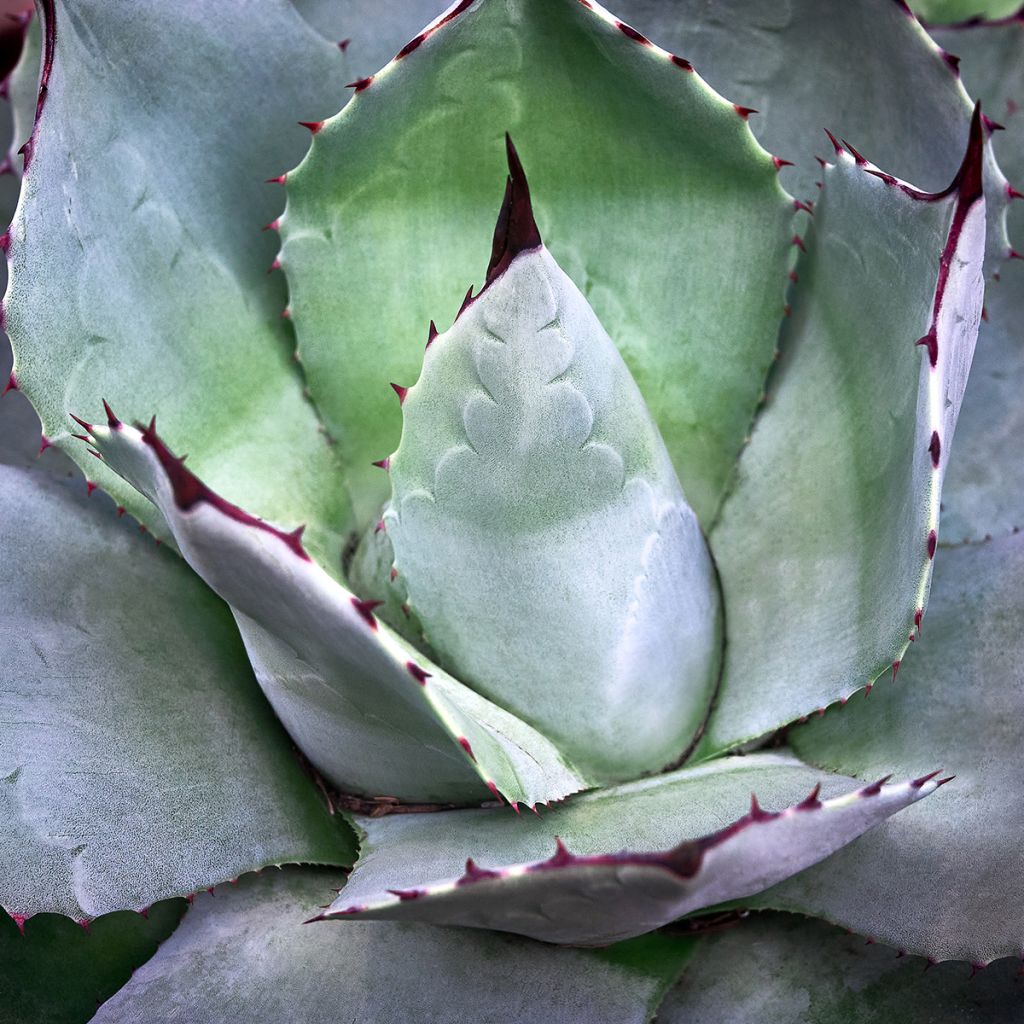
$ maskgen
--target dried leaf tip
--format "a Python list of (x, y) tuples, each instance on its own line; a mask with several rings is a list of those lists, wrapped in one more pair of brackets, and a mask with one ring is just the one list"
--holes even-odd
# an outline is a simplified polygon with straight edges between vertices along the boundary
[(537, 248), (543, 244), (535, 219), (528, 184), (522, 164), (510, 136), (506, 133), (506, 153), (509, 172), (504, 197), (499, 213), (494, 234), (491, 257), (486, 273), (485, 288), (503, 272), (517, 255), (524, 251)]

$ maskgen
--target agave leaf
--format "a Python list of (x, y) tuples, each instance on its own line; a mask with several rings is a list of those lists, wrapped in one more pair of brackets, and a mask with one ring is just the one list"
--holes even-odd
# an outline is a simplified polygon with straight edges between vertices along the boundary
[(508, 1021), (542, 1021), (546, 1024), (646, 1024), (693, 947), (688, 939), (653, 936), (598, 952), (548, 948), (514, 937), (404, 923), (365, 923), (334, 929), (302, 927), (303, 916), (338, 884), (337, 876), (312, 870), (287, 869), (280, 873), (242, 878), (236, 886), (218, 888), (214, 898), (200, 896), (177, 931), (121, 991), (98, 1010), (94, 1024), (134, 1024), (137, 1020), (186, 1021), (226, 1024), (248, 1019), (265, 1024), (419, 1021), (452, 1024), (497, 1024)]
[(892, 949), (879, 945), (866, 945), (863, 938), (820, 922), (787, 915), (762, 914), (701, 940), (681, 979), (658, 1009), (658, 1024), (735, 1024), (739, 1021), (784, 1022), (788, 1024), (876, 1024), (880, 1021), (898, 1021), (902, 1024), (1016, 1024), (1020, 1016), (1021, 982), (1014, 963), (1005, 961), (976, 976), (962, 964), (948, 963), (924, 973), (920, 959), (896, 957)]
[[(951, 60), (932, 41), (904, 4), (890, 0), (844, 0), (840, 3), (794, 0), (783, 4), (749, 0), (675, 0), (615, 0), (615, 11), (659, 44), (688, 58), (710, 85), (735, 102), (759, 111), (749, 122), (756, 136), (769, 150), (793, 164), (782, 169), (781, 183), (803, 201), (816, 200), (820, 169), (816, 157), (831, 159), (832, 151), (822, 128), (854, 143), (869, 160), (919, 187), (939, 191), (953, 177), (973, 107)], [(987, 145), (983, 173), (988, 210), (987, 257), (990, 270), (996, 270), (1006, 253), (1006, 179)]]
[(935, 790), (934, 780), (851, 789), (849, 778), (822, 775), (790, 757), (761, 754), (714, 763), (583, 795), (541, 817), (519, 821), (488, 810), (454, 811), (435, 815), (356, 820), (365, 837), (349, 884), (321, 918), (406, 919), (515, 932), (551, 942), (598, 946), (642, 934), (709, 905), (754, 893), (822, 859), (891, 814)]
[(981, 122), (976, 114), (964, 163), (949, 191), (934, 196), (917, 192), (840, 149), (827, 175), (807, 256), (799, 262), (793, 317), (782, 339), (783, 357), (751, 441), (740, 460), (737, 483), (710, 538), (723, 589), (728, 638), (721, 688), (698, 756), (759, 736), (871, 683), (884, 671), (895, 671), (924, 610), (937, 536), (941, 486), (980, 320), (985, 217), (980, 178)]
[(5, 651), (0, 676), (0, 904), (12, 915), (57, 912), (79, 919), (123, 909), (141, 909), (161, 898), (190, 893), (259, 866), (287, 861), (347, 864), (353, 852), (352, 837), (340, 820), (330, 818), (256, 686), (226, 611), (177, 559), (140, 538), (108, 510), (48, 478), (22, 469), (0, 467), (0, 516), (5, 532), (4, 557), (0, 563), (0, 608), (5, 628)]
[(384, 519), (410, 609), (417, 615), (433, 648), (477, 690), (543, 729), (579, 765), (600, 780), (623, 781), (677, 760), (704, 719), (718, 670), (722, 631), (717, 583), (700, 527), (683, 495), (668, 453), (627, 368), (585, 300), (540, 241), (521, 164), (509, 141), (510, 176), (485, 284), (448, 330), (429, 345), (419, 381), (402, 393), (404, 424), (401, 445), (388, 461), (393, 497)]
[(962, 22), (973, 18), (994, 19), (1008, 17), (1016, 12), (1020, 6), (1019, 0), (908, 0), (909, 7), (923, 20), (936, 23)]
[[(943, 532), (952, 541), (1009, 533), (1013, 527), (1024, 525), (1020, 516), (1024, 505), (1024, 468), (1019, 457), (1017, 440), (1024, 425), (1019, 395), (1024, 377), (1024, 269), (1014, 261), (1003, 266), (997, 280), (990, 283), (986, 297), (987, 323), (983, 323), (957, 435), (958, 455), (952, 464), (943, 495)], [(1019, 104), (1024, 96), (1024, 20), (1017, 16), (997, 23), (970, 24), (947, 29), (932, 29), (932, 33), (943, 48), (960, 56), (964, 82), (993, 118), (1006, 127), (992, 136), (993, 147), (1012, 184), (1024, 189), (1024, 115)], [(1024, 227), (1021, 202), (1011, 207), (1010, 230), (1015, 237)]]
[[(279, 315), (285, 304), (283, 280), (265, 274), (274, 256), (274, 239), (258, 230), (281, 209), (281, 191), (263, 180), (281, 173), (307, 146), (308, 132), (294, 121), (335, 110), (343, 80), (340, 51), (322, 39), (286, 3), (173, 6), (154, 0), (133, 5), (131, 17), (104, 0), (66, 4), (47, 1), (45, 98), (28, 146), (24, 193), (10, 234), (10, 288), (4, 304), (19, 385), (38, 410), (47, 437), (72, 454), (117, 500), (157, 531), (163, 526), (141, 499), (72, 440), (66, 412), (91, 404), (97, 394), (160, 409), (198, 465), (265, 516), (309, 520), (309, 546), (335, 569), (346, 512), (330, 456), (290, 358), (291, 334)], [(258, 101), (259, 116), (239, 115)]]
[(986, 291), (987, 322), (981, 324), (971, 374), (957, 428), (956, 452), (943, 491), (942, 528), (944, 537), (952, 542), (1004, 535), (1024, 525), (1024, 461), (1020, 457), (1019, 439), (1024, 435), (1024, 403), (1020, 402), (1024, 379), (1024, 265), (1015, 263), (1005, 266), (998, 281), (990, 282)]
[(372, 796), (386, 795), (416, 802), (472, 802), (500, 792), (512, 804), (557, 800), (590, 785), (542, 734), (449, 676), (373, 615), (373, 605), (359, 599), (313, 562), (304, 548), (302, 527), (288, 534), (225, 501), (190, 473), (150, 427), (143, 431), (120, 422), (111, 412), (106, 425), (86, 424), (90, 439), (106, 463), (157, 505), (185, 559), (232, 608), (260, 683), (279, 717), (301, 749), (322, 774), (344, 790)]
[(451, 4), (451, 0), (343, 0), (292, 0), (302, 15), (328, 39), (337, 40), (342, 47), (348, 61), (348, 67), (354, 79), (369, 76), (378, 70), (396, 54), (418, 30), (442, 14)]
[(98, 1005), (127, 982), (133, 971), (149, 959), (176, 927), (186, 906), (184, 900), (166, 900), (150, 908), (145, 916), (129, 911), (105, 915), (90, 922), (87, 929), (63, 916), (43, 913), (23, 922), (0, 916), (0, 999), (5, 1024), (76, 1024), (91, 1019)]
[(401, 419), (388, 382), (406, 384), (418, 374), (428, 323), (450, 324), (460, 306), (454, 283), (479, 281), (504, 177), (502, 139), (507, 130), (529, 159), (539, 227), (553, 255), (580, 288), (623, 354), (662, 433), (692, 507), (702, 519), (716, 508), (772, 358), (782, 300), (792, 206), (779, 186), (772, 159), (755, 143), (742, 116), (666, 53), (626, 33), (603, 13), (572, 0), (465, 0), (369, 82), (359, 82), (352, 102), (319, 129), (307, 159), (287, 177), (288, 205), (280, 226), (299, 351), (317, 407), (338, 443), (361, 527), (371, 524), (388, 495), (386, 478), (371, 466), (398, 445)]
[(1017, 894), (1024, 871), (1024, 768), (1020, 756), (1020, 727), (1024, 705), (1019, 679), (1024, 652), (1024, 537), (1016, 536), (944, 552), (936, 571), (932, 607), (926, 625), (895, 685), (878, 687), (868, 700), (858, 699), (790, 732), (796, 750), (809, 761), (866, 778), (877, 772), (900, 771), (924, 758), (957, 776), (937, 808), (914, 808), (821, 867), (760, 897), (760, 905), (813, 913), (897, 947), (939, 959), (958, 958), (984, 964), (997, 956), (1020, 955), (1024, 923)]

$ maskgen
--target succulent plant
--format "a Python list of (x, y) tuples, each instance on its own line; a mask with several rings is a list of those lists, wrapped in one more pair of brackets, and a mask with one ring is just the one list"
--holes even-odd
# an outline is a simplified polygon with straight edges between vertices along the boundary
[(1015, 15), (932, 30), (894, 0), (834, 4), (620, 0), (615, 15), (590, 0), (518, 0), (178, 3), (41, 0), (8, 87), (22, 183), (9, 231), (3, 321), (15, 351), (0, 435), (4, 652), (0, 674), (0, 995), (15, 1021), (650, 1021), (796, 1021), (1013, 1019), (1023, 994), (1009, 962), (1021, 949), (1023, 539), (1019, 537), (1020, 285), (1005, 222), (1023, 152), (1016, 104), (1024, 19)]

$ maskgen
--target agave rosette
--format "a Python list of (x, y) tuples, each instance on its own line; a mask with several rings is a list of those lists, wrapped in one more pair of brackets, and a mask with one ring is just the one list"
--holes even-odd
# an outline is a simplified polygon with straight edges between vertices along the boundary
[[(1024, 552), (1017, 541), (940, 551), (940, 499), (982, 315), (984, 276), (1005, 258), (1008, 187), (987, 143), (994, 126), (958, 83), (953, 61), (891, 0), (852, 5), (908, 53), (894, 73), (922, 83), (905, 102), (913, 117), (877, 124), (868, 98), (828, 85), (808, 105), (838, 103), (837, 137), (793, 121), (801, 99), (783, 67), (733, 83), (742, 37), (703, 20), (693, 40), (709, 65), (671, 51), (687, 12), (635, 2), (637, 28), (582, 0), (463, 0), (438, 15), (377, 71), (359, 65), (358, 45), (328, 43), (290, 4), (141, 7), (128, 16), (99, 3), (43, 3), (40, 80), (17, 213), (6, 238), (10, 279), (3, 312), (16, 354), (10, 382), (38, 411), (45, 440), (86, 471), (87, 489), (4, 454), (5, 614), (16, 623), (3, 693), (14, 728), (0, 746), (6, 788), (0, 902), (30, 939), (52, 913), (106, 928), (133, 956), (178, 923), (170, 899), (214, 888), (272, 864), (319, 865), (246, 878), (186, 916), (168, 945), (96, 1018), (128, 1021), (154, 998), (215, 1019), (237, 1006), (236, 957), (215, 936), (247, 933), (284, 1014), (310, 956), (364, 965), (311, 999), (376, 1017), (435, 1012), (451, 990), (394, 979), (372, 1004), (364, 976), (379, 957), (418, 957), (418, 977), (455, 977), (497, 957), (512, 957), (522, 984), (500, 998), (529, 1016), (542, 998), (553, 1019), (646, 1020), (693, 950), (664, 926), (721, 905), (803, 911), (923, 956), (983, 963), (1019, 951), (1019, 922), (1001, 919), (991, 891), (1012, 874), (1018, 807), (983, 841), (1012, 736), (950, 737), (964, 709), (948, 696), (952, 651), (988, 679), (979, 721), (1014, 713), (1004, 686), (1013, 658), (963, 639), (977, 615), (1021, 616), (1009, 581)], [(952, 493), (958, 525), (1012, 503), (996, 474)], [(986, 885), (959, 894), (958, 926), (940, 911), (965, 857), (979, 856)], [(920, 642), (934, 564), (951, 560), (935, 637)], [(771, 41), (783, 58), (816, 37), (810, 9)], [(464, 978), (452, 1019), (477, 1019), (485, 994)], [(152, 930), (127, 937), (122, 913), (158, 905)], [(967, 440), (976, 449), (993, 430), (996, 410), (977, 410)], [(733, 0), (734, 25), (772, 17)], [(84, 494), (107, 491), (124, 522)], [(380, 38), (403, 19), (383, 5)], [(541, 955), (528, 939), (575, 947)], [(755, 104), (774, 108), (755, 138)], [(132, 518), (163, 547), (129, 535)], [(581, 981), (557, 994), (561, 970)]]

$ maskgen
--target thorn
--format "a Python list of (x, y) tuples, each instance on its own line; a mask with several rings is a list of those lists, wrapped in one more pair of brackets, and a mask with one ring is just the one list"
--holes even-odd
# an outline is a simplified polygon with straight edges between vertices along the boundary
[(397, 568), (394, 566), (392, 566), (389, 572), (389, 578), (391, 582), (394, 582), (397, 578), (399, 574)]
[(772, 155), (772, 161), (777, 171), (786, 166), (794, 166), (794, 162)]
[(817, 783), (807, 797), (795, 806), (797, 810), (814, 810), (820, 808), (822, 805), (819, 799), (820, 789), (820, 783)]
[(651, 46), (651, 41), (631, 26), (621, 21), (616, 20), (615, 24), (621, 33), (633, 41), (645, 46)]
[(935, 470), (939, 467), (941, 455), (941, 444), (940, 437), (937, 431), (933, 431), (931, 437), (928, 450), (930, 452), (932, 464)]
[(346, 52), (351, 40), (350, 38), (346, 38), (339, 41), (337, 45), (342, 53)]
[(83, 441), (88, 444), (91, 444), (91, 439), (85, 435), (79, 434), (72, 434), (71, 437), (77, 440)]
[(854, 158), (857, 165), (862, 166), (866, 166), (868, 163), (867, 159), (860, 153), (849, 143), (844, 138), (843, 143)]
[(866, 797), (878, 795), (881, 791), (882, 787), (892, 778), (892, 773), (881, 778), (875, 782), (861, 789), (860, 795)]
[(791, 240), (791, 244), (799, 248), (802, 252), (806, 253), (806, 247), (802, 237), (798, 234), (794, 234)]
[(87, 479), (86, 482), (87, 493), (87, 497), (91, 497), (92, 493), (96, 490), (97, 484)]
[(456, 320), (461, 316), (471, 303), (473, 298), (472, 294), (473, 290), (473, 286), (470, 286), (465, 296), (458, 312), (456, 315)]
[(373, 600), (365, 601), (353, 596), (351, 600), (352, 605), (356, 611), (371, 629), (377, 630), (377, 622), (373, 612), (376, 607), (380, 606), (383, 602), (379, 600)]
[(371, 463), (372, 466), (376, 467), (388, 472), (390, 468), (390, 457), (385, 457), (384, 459), (378, 460)]
[(280, 227), (280, 218), (275, 218), (262, 227), (262, 231), (272, 230), (274, 231), (278, 231)]
[(122, 425), (121, 422), (113, 412), (108, 402), (104, 399), (102, 399), (102, 403), (106, 416), (107, 414), (108, 425), (112, 430), (120, 429)]
[(788, 279), (795, 284), (799, 282), (799, 276), (795, 270), (791, 270), (788, 274)]
[(10, 242), (10, 237), (9, 230), (5, 230), (0, 237), (0, 251), (6, 254), (9, 252)]
[(282, 311), (280, 315), (282, 319), (291, 320), (292, 314), (290, 307), (286, 306)]
[[(40, 455), (44, 453), (48, 448), (52, 447), (52, 442), (44, 433), (41, 437), (38, 453)], [(99, 454), (94, 452), (93, 452), (93, 454)]]
[(299, 121), (298, 124), (306, 128), (315, 136), (323, 127), (324, 123), (323, 121)]
[(936, 786), (940, 787), (952, 781), (956, 778), (956, 775), (952, 775), (941, 779), (936, 780)]
[(813, 216), (813, 208), (811, 204), (798, 199), (793, 199), (793, 208), (798, 211), (805, 211)]
[(733, 104), (734, 111), (742, 120), (747, 121), (752, 114), (757, 114), (760, 112), (756, 109), (736, 104)]
[(390, 385), (398, 397), (401, 406), (403, 405), (409, 388), (397, 384), (391, 381)]
[(275, 258), (269, 267), (267, 271), (268, 275), (276, 270), (279, 270), (281, 266), (280, 260), (279, 258)]
[(464, 736), (460, 736), (458, 740), (459, 744), (465, 752), (469, 758), (476, 762), (476, 758), (474, 754), (469, 740)]
[(936, 330), (932, 328), (929, 333), (915, 341), (915, 346), (925, 346), (927, 349), (930, 367), (935, 368), (937, 364), (938, 352), (938, 344)]
[(1007, 184), (1007, 195), (1010, 200), (1024, 199), (1024, 194), (1011, 185)]
[(776, 812), (767, 812), (763, 810), (759, 803), (755, 793), (751, 793), (750, 809), (748, 813), (749, 818), (753, 821), (760, 821), (769, 820), (778, 816)]
[(25, 915), (14, 913), (10, 913), (9, 915), (15, 923), (18, 928), (21, 935), (25, 937), (25, 924), (30, 915)]
[(278, 176), (266, 179), (264, 183), (273, 184), (278, 184), (283, 185), (286, 183), (287, 173), (283, 173)]
[(979, 962), (974, 962), (970, 965), (971, 969), (968, 980), (972, 979), (979, 973), (987, 967), (987, 964)]
[(500, 802), (502, 802), (501, 795), (494, 781), (488, 780), (486, 784), (488, 788), (494, 797)]
[(125, 507), (120, 505), (116, 507), (116, 514), (118, 518), (122, 517), (126, 511)]
[(426, 348), (428, 349), (437, 337), (439, 333), (433, 320), (431, 320), (428, 331), (428, 338)]
[(671, 63), (685, 71), (689, 72), (693, 72), (694, 68), (691, 62), (674, 54), (670, 54), (670, 59)]
[(895, 683), (899, 669), (902, 661), (898, 659), (892, 662), (892, 682)]
[(929, 560), (933, 560), (937, 545), (937, 530), (931, 529), (928, 534), (926, 547)]
[(918, 637), (920, 637), (923, 617), (923, 608), (916, 608), (914, 616), (914, 624)]
[(929, 781), (940, 773), (941, 769), (938, 769), (911, 781), (909, 785), (913, 788), (918, 789), (922, 788), (925, 783)]
[(11, 391), (16, 391), (20, 389), (14, 372), (12, 371), (9, 376), (7, 383), (0, 396), (1, 397)]
[(1005, 130), (1005, 126), (1002, 124), (993, 120), (983, 113), (981, 116), (981, 120), (988, 134), (990, 135), (996, 131), (1000, 131)]
[(346, 85), (345, 87), (354, 89), (356, 93), (362, 92), (369, 87), (373, 80), (373, 75), (359, 79)]
[(1024, 255), (1012, 248), (1008, 249), (1007, 257), (1008, 259), (1017, 260), (1024, 260)]
[(406, 668), (409, 673), (421, 686), (425, 686), (427, 679), (431, 678), (431, 674), (422, 669), (419, 665), (412, 661), (406, 662)]
[[(827, 129), (823, 129), (828, 137), (832, 145), (837, 156), (842, 155), (845, 151), (843, 147), (830, 130), (826, 128)], [(819, 160), (819, 161), (824, 167), (824, 162)]]
[(375, 525), (374, 530), (375, 535), (381, 532), (385, 531), (386, 527), (383, 519), (379, 519)]

